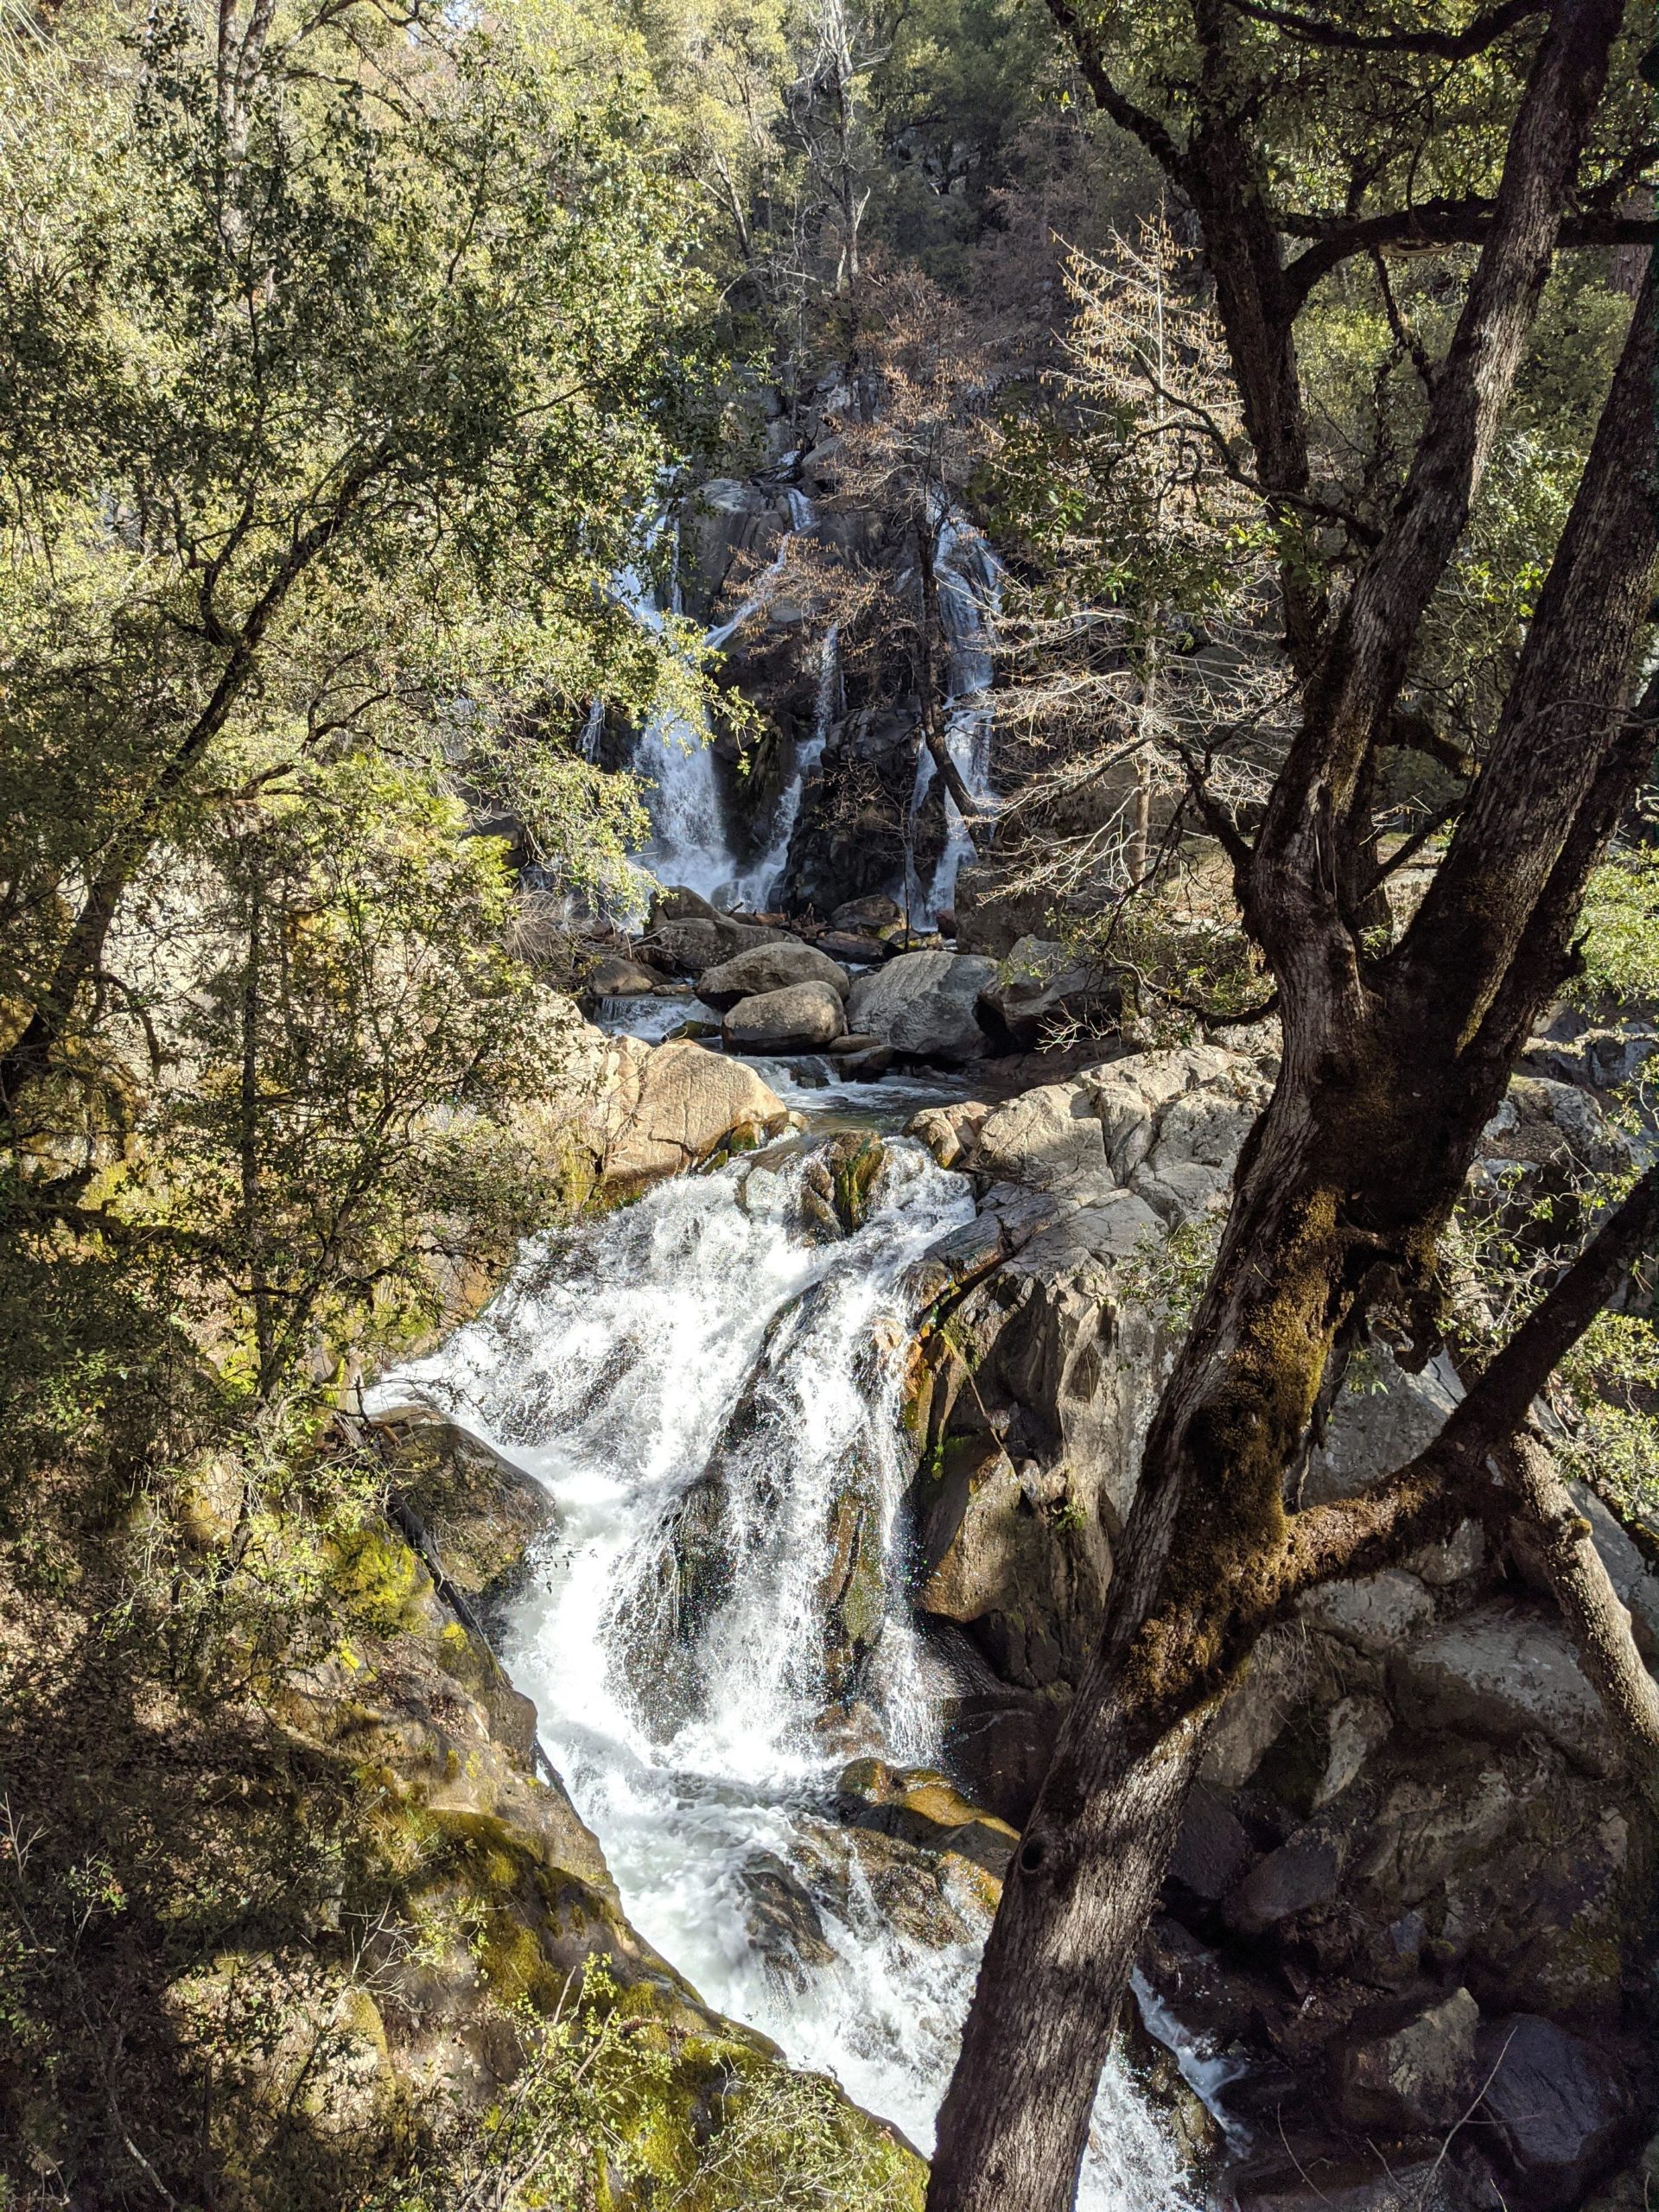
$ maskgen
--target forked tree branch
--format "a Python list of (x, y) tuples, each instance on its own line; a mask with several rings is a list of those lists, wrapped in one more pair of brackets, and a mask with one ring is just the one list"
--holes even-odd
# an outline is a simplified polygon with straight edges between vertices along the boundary
[(1460, 1518), (1487, 1478), (1488, 1464), (1524, 1427), (1531, 1407), (1560, 1363), (1595, 1319), (1638, 1257), (1659, 1243), (1659, 1165), (1648, 1169), (1472, 1384), (1431, 1446), (1392, 1477), (1363, 1495), (1306, 1509), (1291, 1517), (1274, 1606), (1281, 1611), (1306, 1589), (1396, 1563), (1403, 1552), (1428, 1539), (1422, 1532), (1443, 1510)]
[(1294, 39), (1321, 48), (1363, 54), (1414, 54), (1450, 60), (1465, 60), (1485, 50), (1512, 29), (1548, 10), (1548, 0), (1507, 0), (1476, 16), (1461, 33), (1428, 29), (1368, 32), (1271, 4), (1266, 0), (1230, 0), (1230, 4), (1247, 17), (1282, 31)]

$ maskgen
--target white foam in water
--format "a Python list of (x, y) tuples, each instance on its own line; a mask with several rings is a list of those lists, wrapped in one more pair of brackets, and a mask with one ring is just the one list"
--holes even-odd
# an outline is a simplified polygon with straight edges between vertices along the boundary
[[(972, 797), (986, 814), (995, 807), (989, 766), (995, 712), (988, 699), (994, 671), (990, 644), (992, 629), (1001, 611), (1003, 567), (984, 536), (962, 516), (949, 513), (940, 529), (936, 555), (940, 621), (946, 634), (948, 692), (944, 717), (944, 745)], [(930, 883), (924, 887), (911, 867), (905, 894), (913, 926), (926, 929), (953, 906), (957, 878), (963, 861), (972, 859), (976, 846), (949, 791), (944, 795), (946, 843)], [(931, 752), (923, 744), (918, 750), (911, 812), (919, 810), (938, 772)]]
[[(943, 1689), (905, 1603), (899, 1509), (910, 1471), (899, 1419), (906, 1268), (934, 1240), (973, 1216), (971, 1189), (911, 1141), (890, 1141), (864, 1227), (845, 1238), (813, 1241), (802, 1211), (808, 1154), (793, 1147), (664, 1184), (616, 1215), (541, 1239), (492, 1307), (435, 1356), (382, 1389), (383, 1403), (419, 1389), (543, 1483), (560, 1516), (556, 1552), (516, 1613), (504, 1655), (515, 1680), (537, 1702), (542, 1736), (582, 1815), (599, 1835), (632, 1921), (715, 2007), (773, 2036), (793, 2063), (834, 2074), (853, 2097), (929, 2149), (983, 1937), (983, 1909), (962, 1900), (969, 1939), (929, 1944), (884, 1916), (844, 1844), (838, 1882), (815, 1882), (841, 1838), (828, 1805), (848, 1743), (827, 1738), (823, 1592), (833, 1503), (853, 1479), (878, 1525), (887, 1564), (887, 1618), (861, 1700), (866, 1736), (900, 1764), (937, 1760)], [(1177, 2158), (1131, 2085), (1114, 2067), (1103, 2082), (1079, 2203), (1093, 2212), (1181, 2212), (1189, 2203)], [(751, 1933), (755, 1854), (767, 1853), (812, 1891), (831, 1958), (789, 1975), (770, 1968)], [(673, 1632), (677, 1582), (666, 1570), (669, 1516), (706, 1474), (729, 1581), (698, 1621)]]

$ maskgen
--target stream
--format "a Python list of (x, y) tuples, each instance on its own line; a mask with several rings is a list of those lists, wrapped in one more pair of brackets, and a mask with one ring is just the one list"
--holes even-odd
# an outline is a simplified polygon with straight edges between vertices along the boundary
[[(838, 1822), (836, 1782), (849, 1758), (876, 1754), (899, 1766), (938, 1764), (946, 1679), (908, 1605), (903, 1501), (912, 1464), (899, 1419), (899, 1371), (910, 1323), (905, 1272), (930, 1244), (974, 1213), (969, 1179), (940, 1169), (915, 1140), (891, 1137), (861, 1228), (828, 1235), (810, 1199), (810, 1169), (827, 1128), (900, 1126), (925, 1096), (962, 1095), (944, 1078), (821, 1084), (810, 1062), (798, 1070), (763, 1063), (817, 1126), (715, 1172), (668, 1180), (617, 1213), (537, 1239), (493, 1306), (398, 1380), (532, 1473), (556, 1505), (559, 1538), (511, 1618), (502, 1657), (538, 1711), (541, 1735), (582, 1815), (599, 1836), (631, 1920), (715, 2006), (773, 2037), (794, 2063), (825, 2072), (927, 2151), (989, 1918), (985, 1895), (944, 1861)], [(1078, 2204), (1089, 2212), (1180, 2212), (1191, 2204), (1177, 2157), (1128, 2077), (1111, 2066), (1103, 2081)], [(874, 1521), (882, 1571), (873, 1651), (849, 1674), (830, 1611), (834, 1547), (849, 1492)], [(688, 1556), (702, 1597), (688, 1602)]]
[[(836, 1783), (849, 1759), (878, 1756), (899, 1767), (938, 1765), (950, 1680), (912, 1615), (904, 1502), (914, 1458), (900, 1422), (901, 1366), (913, 1320), (906, 1274), (930, 1244), (974, 1216), (973, 1187), (900, 1132), (920, 1108), (963, 1097), (963, 1077), (923, 1071), (851, 1082), (828, 1056), (752, 1063), (805, 1128), (757, 1154), (658, 1185), (629, 1206), (535, 1239), (494, 1303), (432, 1357), (382, 1386), (381, 1403), (416, 1394), (508, 1456), (546, 1488), (559, 1530), (509, 1622), (501, 1655), (582, 1816), (599, 1837), (632, 1923), (715, 2006), (773, 2037), (794, 2064), (822, 2071), (928, 2152), (989, 1921), (989, 1893), (977, 1871), (839, 1821)], [(659, 723), (643, 734), (635, 760), (652, 773), (652, 843), (639, 858), (653, 877), (732, 904), (761, 904), (775, 885), (838, 695), (835, 633), (824, 640), (816, 727), (782, 798), (766, 852), (746, 868), (731, 851), (706, 730)], [(940, 536), (941, 609), (950, 650), (947, 741), (975, 797), (990, 804), (990, 639), (1001, 571), (983, 537), (962, 522)], [(1103, 2078), (1077, 2201), (1084, 2212), (1194, 2212), (1178, 2156), (1135, 2085), (1113, 2061)], [(859, 1226), (845, 1232), (814, 1188), (817, 1154), (837, 1132), (881, 1132), (886, 1153)], [(680, 994), (604, 1002), (601, 1025), (656, 1043), (707, 1007)], [(918, 912), (946, 907), (969, 842), (950, 804), (946, 849), (931, 881), (907, 887)], [(663, 620), (637, 577), (622, 592), (646, 623)], [(866, 1564), (852, 1637), (848, 1556)], [(790, 494), (791, 532), (812, 526), (810, 505)], [(920, 749), (916, 804), (935, 772)], [(718, 645), (748, 616), (747, 607), (708, 641)]]

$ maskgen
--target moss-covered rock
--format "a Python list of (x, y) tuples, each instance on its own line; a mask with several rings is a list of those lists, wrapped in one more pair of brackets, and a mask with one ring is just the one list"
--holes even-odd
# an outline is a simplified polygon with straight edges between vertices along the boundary
[(385, 1457), (395, 1487), (423, 1526), (446, 1577), (468, 1598), (490, 1604), (509, 1591), (533, 1547), (557, 1527), (553, 1505), (539, 1484), (486, 1444), (434, 1413), (413, 1408), (386, 1416), (380, 1427), (386, 1442)]

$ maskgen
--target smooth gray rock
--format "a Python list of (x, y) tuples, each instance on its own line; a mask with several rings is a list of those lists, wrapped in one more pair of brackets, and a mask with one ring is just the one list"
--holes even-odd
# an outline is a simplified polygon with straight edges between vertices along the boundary
[(754, 1052), (780, 1052), (817, 1049), (835, 1041), (844, 1032), (845, 1020), (839, 993), (828, 983), (812, 980), (752, 995), (730, 1007), (722, 1020), (722, 1035), (728, 1050)]
[(723, 1013), (747, 998), (779, 992), (810, 982), (827, 985), (844, 1000), (850, 986), (846, 969), (816, 949), (795, 938), (781, 938), (766, 944), (756, 945), (703, 971), (699, 979), (698, 996)]
[(1553, 1614), (1505, 1602), (1484, 1606), (1427, 1637), (1396, 1656), (1390, 1669), (1395, 1700), (1402, 1717), (1415, 1727), (1469, 1732), (1503, 1743), (1544, 1736), (1588, 1771), (1605, 1776), (1618, 1770), (1618, 1757), (1599, 1698), (1582, 1671), (1567, 1634)]
[(1434, 1603), (1425, 1586), (1413, 1575), (1398, 1570), (1388, 1570), (1361, 1580), (1326, 1584), (1307, 1593), (1297, 1607), (1302, 1619), (1369, 1652), (1386, 1653), (1397, 1650), (1434, 1619)]
[(1245, 1936), (1260, 1936), (1282, 1920), (1330, 1900), (1336, 1893), (1341, 1870), (1341, 1855), (1334, 1838), (1314, 1828), (1300, 1832), (1262, 1859), (1232, 1890), (1223, 1908), (1227, 1924)]
[(989, 1173), (1039, 1190), (1067, 1190), (1085, 1184), (1095, 1196), (1105, 1197), (1116, 1185), (1107, 1160), (1103, 1131), (1090, 1094), (1080, 1083), (1046, 1085), (1027, 1092), (993, 1110), (978, 1128), (976, 1163)]
[(960, 1065), (982, 1055), (987, 1041), (975, 1009), (979, 994), (995, 974), (995, 963), (988, 959), (940, 950), (906, 953), (853, 982), (849, 1001), (849, 1027), (880, 1036), (883, 1042), (905, 1057)]

